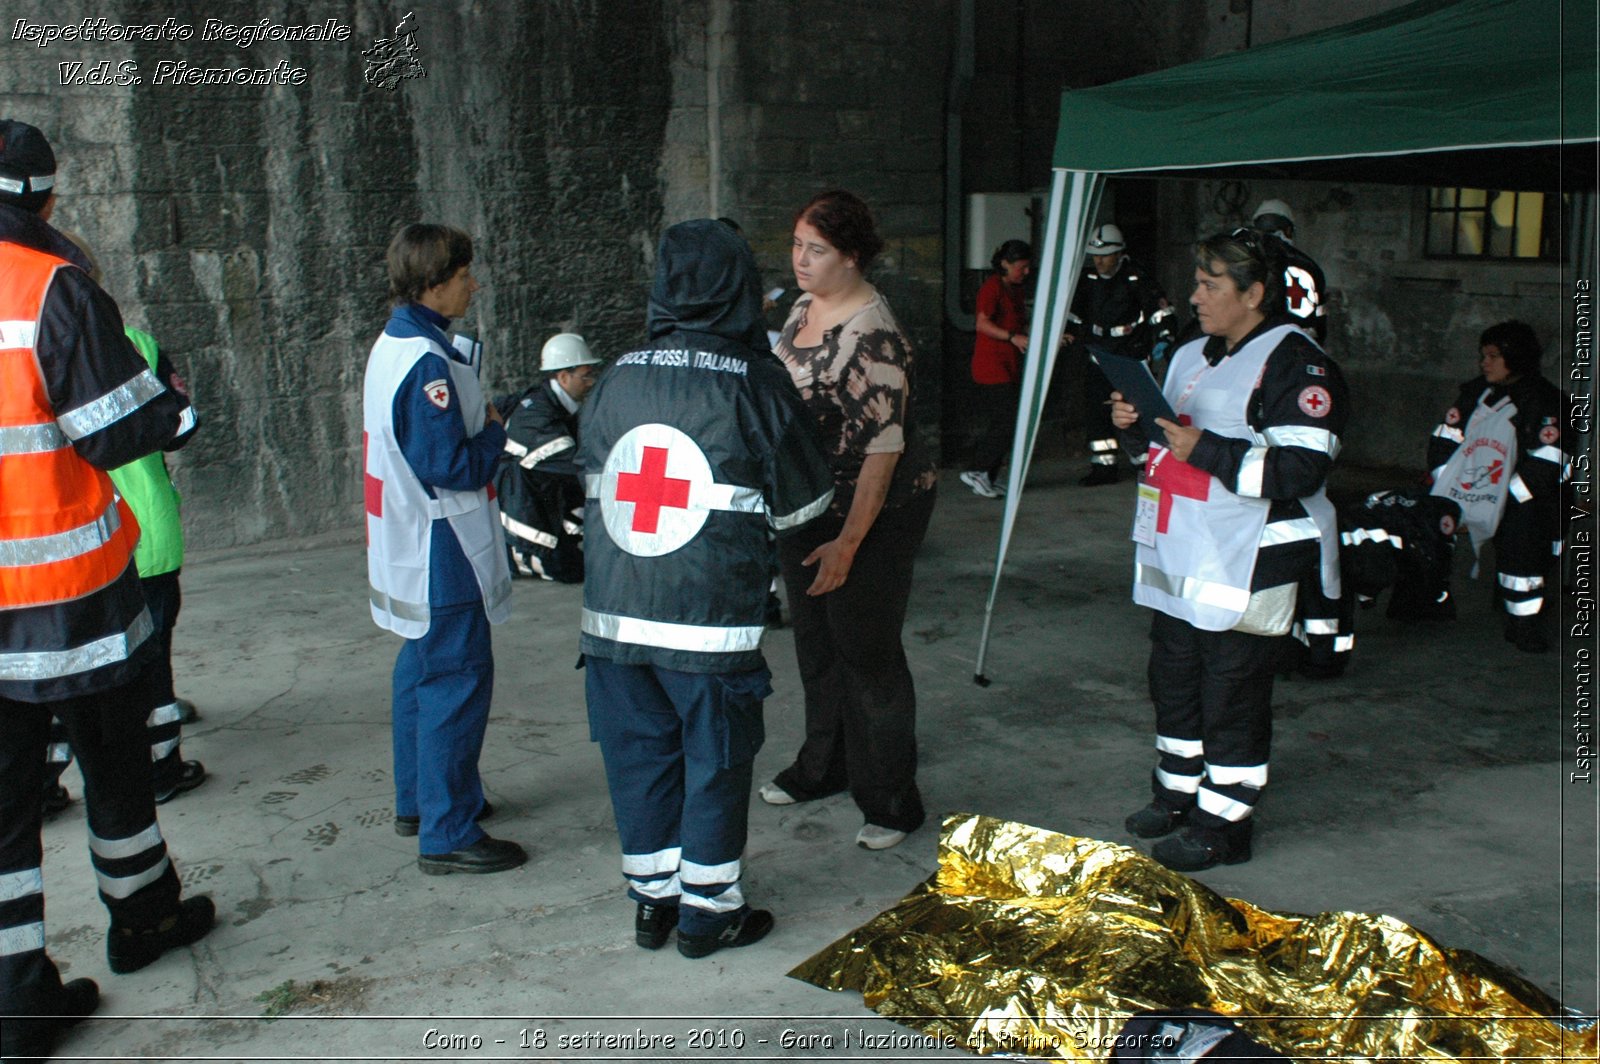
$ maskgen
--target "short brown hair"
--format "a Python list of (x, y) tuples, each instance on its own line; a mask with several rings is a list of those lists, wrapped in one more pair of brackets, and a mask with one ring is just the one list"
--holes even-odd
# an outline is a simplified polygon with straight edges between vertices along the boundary
[(449, 280), (464, 266), (469, 265), (473, 258), (472, 240), (468, 234), (454, 227), (428, 223), (411, 223), (399, 230), (391, 241), (386, 253), (390, 298), (396, 305), (419, 300), (424, 292)]
[(872, 260), (881, 252), (884, 242), (878, 234), (871, 214), (865, 202), (848, 190), (832, 189), (818, 194), (796, 213), (794, 225), (805, 222), (813, 226), (830, 244), (844, 255), (855, 260), (857, 268), (865, 273)]

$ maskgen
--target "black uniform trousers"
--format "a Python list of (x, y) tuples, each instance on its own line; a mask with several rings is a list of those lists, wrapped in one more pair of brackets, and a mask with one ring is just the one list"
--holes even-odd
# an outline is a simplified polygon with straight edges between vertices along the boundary
[(60, 720), (78, 758), (84, 781), (91, 860), (101, 899), (109, 911), (113, 928), (150, 928), (177, 911), (180, 888), (156, 820), (145, 722), (157, 677), (149, 665), (127, 684), (112, 690), (56, 702), (31, 704), (0, 697), (0, 1014), (40, 1015), (56, 1013), (62, 981), (45, 948), (40, 795), (46, 779), (46, 751), (52, 715)]
[[(155, 628), (149, 639), (155, 650), (150, 683), (145, 689), (153, 702), (147, 709), (146, 724), (154, 789), (158, 793), (175, 786), (182, 772), (181, 726), (171, 663), (172, 637), (181, 604), (180, 569), (141, 579), (140, 584)], [(57, 719), (52, 725), (44, 786), (50, 786), (58, 782), (72, 758), (71, 740), (65, 725)]]
[[(1120, 448), (1119, 432), (1111, 421), (1110, 399), (1115, 388), (1091, 355), (1097, 350), (1113, 353), (1110, 349), (1089, 343), (1084, 347), (1085, 357), (1084, 391), (1086, 404), (1085, 419), (1089, 461), (1092, 467), (1117, 467)], [(1134, 466), (1143, 466), (1147, 454), (1140, 452), (1129, 459)], [(1125, 357), (1138, 357), (1136, 352), (1122, 352)]]
[(1556, 571), (1557, 550), (1561, 541), (1559, 490), (1548, 490), (1525, 501), (1512, 497), (1508, 500), (1494, 539), (1498, 591), (1504, 610), (1512, 617), (1535, 617), (1543, 610), (1547, 583)]
[(909, 832), (920, 826), (926, 816), (916, 783), (915, 690), (900, 638), (912, 583), (915, 555), (926, 533), (936, 496), (931, 490), (894, 509), (883, 509), (860, 546), (845, 584), (824, 596), (807, 596), (817, 569), (800, 564), (813, 549), (837, 537), (844, 518), (830, 512), (779, 543), (805, 703), (806, 738), (793, 764), (776, 777), (777, 785), (801, 802), (849, 789), (868, 824)]
[(1216, 828), (1249, 817), (1266, 779), (1272, 731), (1271, 700), (1275, 668), (1282, 650), (1284, 637), (1267, 637), (1231, 631), (1212, 632), (1156, 610), (1151, 627), (1152, 650), (1148, 668), (1149, 686), (1156, 713), (1158, 764), (1152, 783), (1157, 800), (1180, 810), (1196, 807), (1190, 822)]

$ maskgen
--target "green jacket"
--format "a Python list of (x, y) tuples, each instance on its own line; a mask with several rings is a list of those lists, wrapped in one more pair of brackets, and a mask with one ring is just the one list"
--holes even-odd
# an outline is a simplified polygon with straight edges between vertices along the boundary
[[(180, 518), (180, 496), (172, 484), (161, 450), (109, 472), (118, 492), (125, 498), (141, 527), (142, 533), (135, 552), (135, 564), (141, 577), (156, 576), (180, 569), (183, 559), (184, 541)], [(156, 341), (147, 333), (130, 327), (125, 330), (131, 342), (147, 361), (152, 372), (157, 372), (158, 352)]]

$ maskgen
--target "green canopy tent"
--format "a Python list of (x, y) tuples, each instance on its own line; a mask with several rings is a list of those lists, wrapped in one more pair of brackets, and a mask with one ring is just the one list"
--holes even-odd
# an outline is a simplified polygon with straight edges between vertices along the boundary
[(1255, 176), (1556, 191), (1591, 191), (1596, 177), (1596, 7), (1592, 0), (1421, 0), (1386, 13), (1316, 33), (1063, 95), (1030, 336), (1057, 339), (1030, 347), (1024, 371), (1005, 509), (974, 679), (985, 685), (984, 667), (999, 583), (1089, 228), (1095, 220), (1104, 175), (1186, 177)]

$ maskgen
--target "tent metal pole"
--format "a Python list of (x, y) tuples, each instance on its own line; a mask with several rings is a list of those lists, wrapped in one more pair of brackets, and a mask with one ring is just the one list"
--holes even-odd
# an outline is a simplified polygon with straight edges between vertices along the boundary
[(1065, 320), (1079, 275), (1078, 260), (1097, 209), (1103, 179), (1097, 174), (1056, 170), (1053, 176), (1035, 308), (1030, 327), (1030, 345), (1026, 356), (1008, 479), (1008, 488), (997, 553), (975, 665), (974, 682), (983, 687), (990, 683), (984, 671), (1000, 577), (1019, 508), (1022, 487), (1027, 475)]

